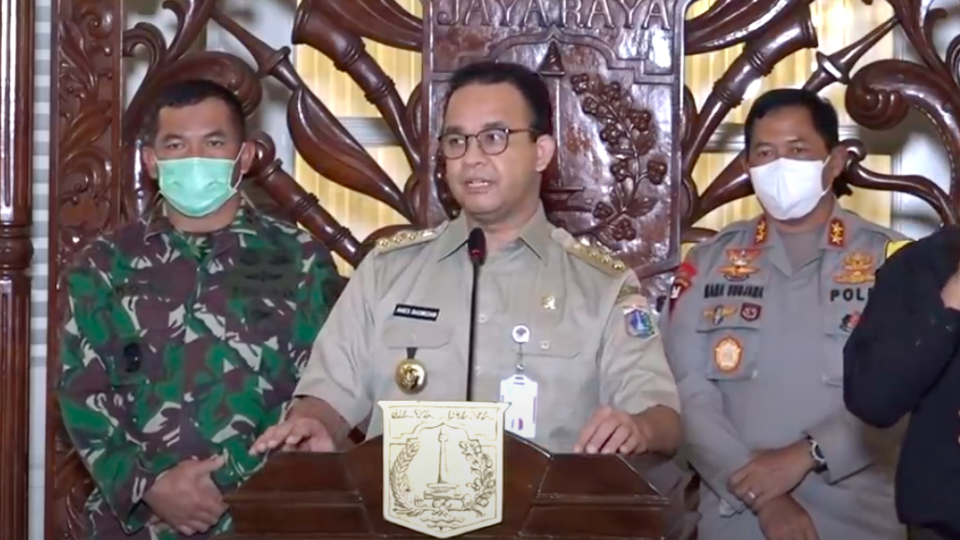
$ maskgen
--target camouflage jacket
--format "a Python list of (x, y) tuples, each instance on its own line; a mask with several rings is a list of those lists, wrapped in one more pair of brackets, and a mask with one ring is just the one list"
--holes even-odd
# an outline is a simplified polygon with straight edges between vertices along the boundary
[[(209, 235), (182, 234), (165, 218), (146, 219), (124, 226), (98, 239), (81, 252), (64, 277), (64, 313), (60, 351), (62, 366), (59, 401), (66, 429), (96, 484), (87, 505), (89, 539), (125, 538), (171, 540), (178, 534), (149, 524), (154, 515), (141, 499), (162, 472), (185, 460), (223, 455), (227, 462), (212, 478), (224, 494), (239, 485), (262, 465), (262, 459), (249, 455), (250, 445), (261, 432), (278, 421), (290, 397), (319, 330), (343, 285), (328, 251), (307, 233), (243, 206), (231, 226)], [(227, 515), (213, 530), (191, 538), (209, 537), (231, 528)]]

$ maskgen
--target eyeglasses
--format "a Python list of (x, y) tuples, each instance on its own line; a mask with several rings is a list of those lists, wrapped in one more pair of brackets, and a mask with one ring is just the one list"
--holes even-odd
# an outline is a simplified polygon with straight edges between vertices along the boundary
[(491, 128), (480, 131), (475, 134), (469, 135), (454, 133), (442, 135), (438, 138), (442, 155), (448, 160), (459, 159), (466, 154), (470, 138), (475, 138), (482, 152), (490, 157), (503, 153), (508, 147), (510, 135), (520, 133), (536, 133), (534, 129)]

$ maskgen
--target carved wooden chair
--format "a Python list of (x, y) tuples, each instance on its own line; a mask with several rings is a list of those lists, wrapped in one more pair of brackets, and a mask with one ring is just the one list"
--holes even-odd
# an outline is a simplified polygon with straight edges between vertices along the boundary
[[(155, 187), (137, 168), (139, 118), (162, 83), (199, 76), (218, 81), (237, 93), (249, 115), (262, 101), (261, 79), (272, 77), (289, 89), (288, 120), (293, 143), (308, 164), (328, 179), (386, 204), (418, 228), (436, 225), (456, 211), (437, 179), (442, 173), (433, 137), (448, 75), (463, 62), (484, 58), (518, 61), (539, 70), (554, 92), (560, 153), (544, 184), (544, 200), (551, 220), (582, 238), (611, 248), (637, 271), (650, 299), (662, 296), (679, 261), (681, 242), (696, 242), (715, 232), (693, 226), (710, 211), (752, 193), (748, 179), (734, 162), (700, 193), (691, 174), (709, 139), (730, 110), (740, 103), (749, 85), (795, 51), (818, 46), (806, 0), (718, 0), (703, 14), (684, 22), (686, 3), (681, 0), (637, 0), (633, 20), (615, 10), (631, 2), (603, 3), (609, 14), (543, 12), (527, 6), (525, 31), (514, 21), (500, 26), (496, 2), (478, 2), (470, 14), (464, 2), (425, 0), (422, 21), (390, 0), (302, 0), (292, 29), (293, 41), (320, 50), (355, 81), (378, 110), (415, 171), (401, 191), (302, 80), (291, 61), (289, 48), (274, 49), (223, 13), (214, 0), (172, 0), (166, 4), (179, 18), (177, 34), (168, 44), (157, 28), (146, 24), (125, 28), (121, 0), (61, 0), (57, 5), (53, 135), (55, 143), (51, 222), (51, 275), (58, 276), (67, 260), (98, 232), (145, 213), (154, 199)], [(960, 84), (950, 70), (960, 65), (960, 41), (954, 41), (945, 60), (936, 55), (927, 25), (935, 19), (908, 0), (889, 0), (897, 16), (842, 50), (817, 56), (818, 68), (804, 86), (816, 92), (835, 82), (847, 85), (847, 109), (857, 123), (872, 129), (885, 130), (898, 124), (911, 106), (925, 112), (937, 126), (954, 166), (949, 194), (926, 178), (890, 176), (864, 167), (865, 145), (848, 140), (847, 178), (855, 187), (911, 193), (932, 204), (944, 222), (955, 223), (960, 193)], [(83, 522), (83, 504), (92, 484), (62, 428), (55, 392), (58, 374), (56, 318), (50, 322), (46, 538), (76, 538)], [(301, 224), (352, 265), (357, 264), (375, 240), (398, 229), (388, 227), (361, 241), (327, 211), (282, 168), (269, 135), (258, 133), (258, 158), (250, 176), (282, 213)], [(681, 80), (683, 57), (743, 44), (747, 45), (699, 107)], [(361, 38), (426, 55), (423, 83), (406, 99), (367, 51)], [(851, 77), (853, 67), (869, 48), (899, 25), (920, 55), (920, 64), (887, 59), (866, 66)], [(256, 60), (253, 66), (222, 52), (195, 52), (190, 48), (208, 23), (215, 22), (239, 40)], [(146, 78), (126, 109), (122, 97), (123, 63), (138, 48), (145, 49), (150, 65)], [(607, 20), (616, 28), (578, 32), (573, 17), (581, 24), (586, 17), (599, 28)], [(552, 16), (573, 30), (536, 28)], [(59, 312), (57, 292), (50, 297), (51, 315)]]

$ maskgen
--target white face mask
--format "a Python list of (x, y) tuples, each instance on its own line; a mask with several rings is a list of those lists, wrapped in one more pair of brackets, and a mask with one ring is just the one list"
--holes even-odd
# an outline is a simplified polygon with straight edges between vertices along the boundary
[(767, 164), (750, 169), (750, 177), (755, 192), (765, 211), (773, 218), (781, 221), (802, 218), (811, 212), (830, 187), (822, 188), (822, 173), (826, 162), (781, 158)]

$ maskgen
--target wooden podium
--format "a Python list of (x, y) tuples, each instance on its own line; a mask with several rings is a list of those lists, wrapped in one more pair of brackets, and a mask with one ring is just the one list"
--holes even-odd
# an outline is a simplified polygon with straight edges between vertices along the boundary
[[(551, 455), (540, 447), (507, 433), (504, 448), (505, 485), (502, 523), (462, 536), (492, 540), (595, 538), (687, 540), (695, 528), (698, 515), (688, 510), (684, 497), (689, 479), (672, 461), (658, 457), (589, 456), (569, 454)], [(382, 438), (376, 437), (344, 453), (297, 453), (277, 454), (247, 483), (227, 498), (234, 521), (234, 531), (229, 540), (332, 539), (408, 539), (429, 537), (384, 521), (382, 514)]]

